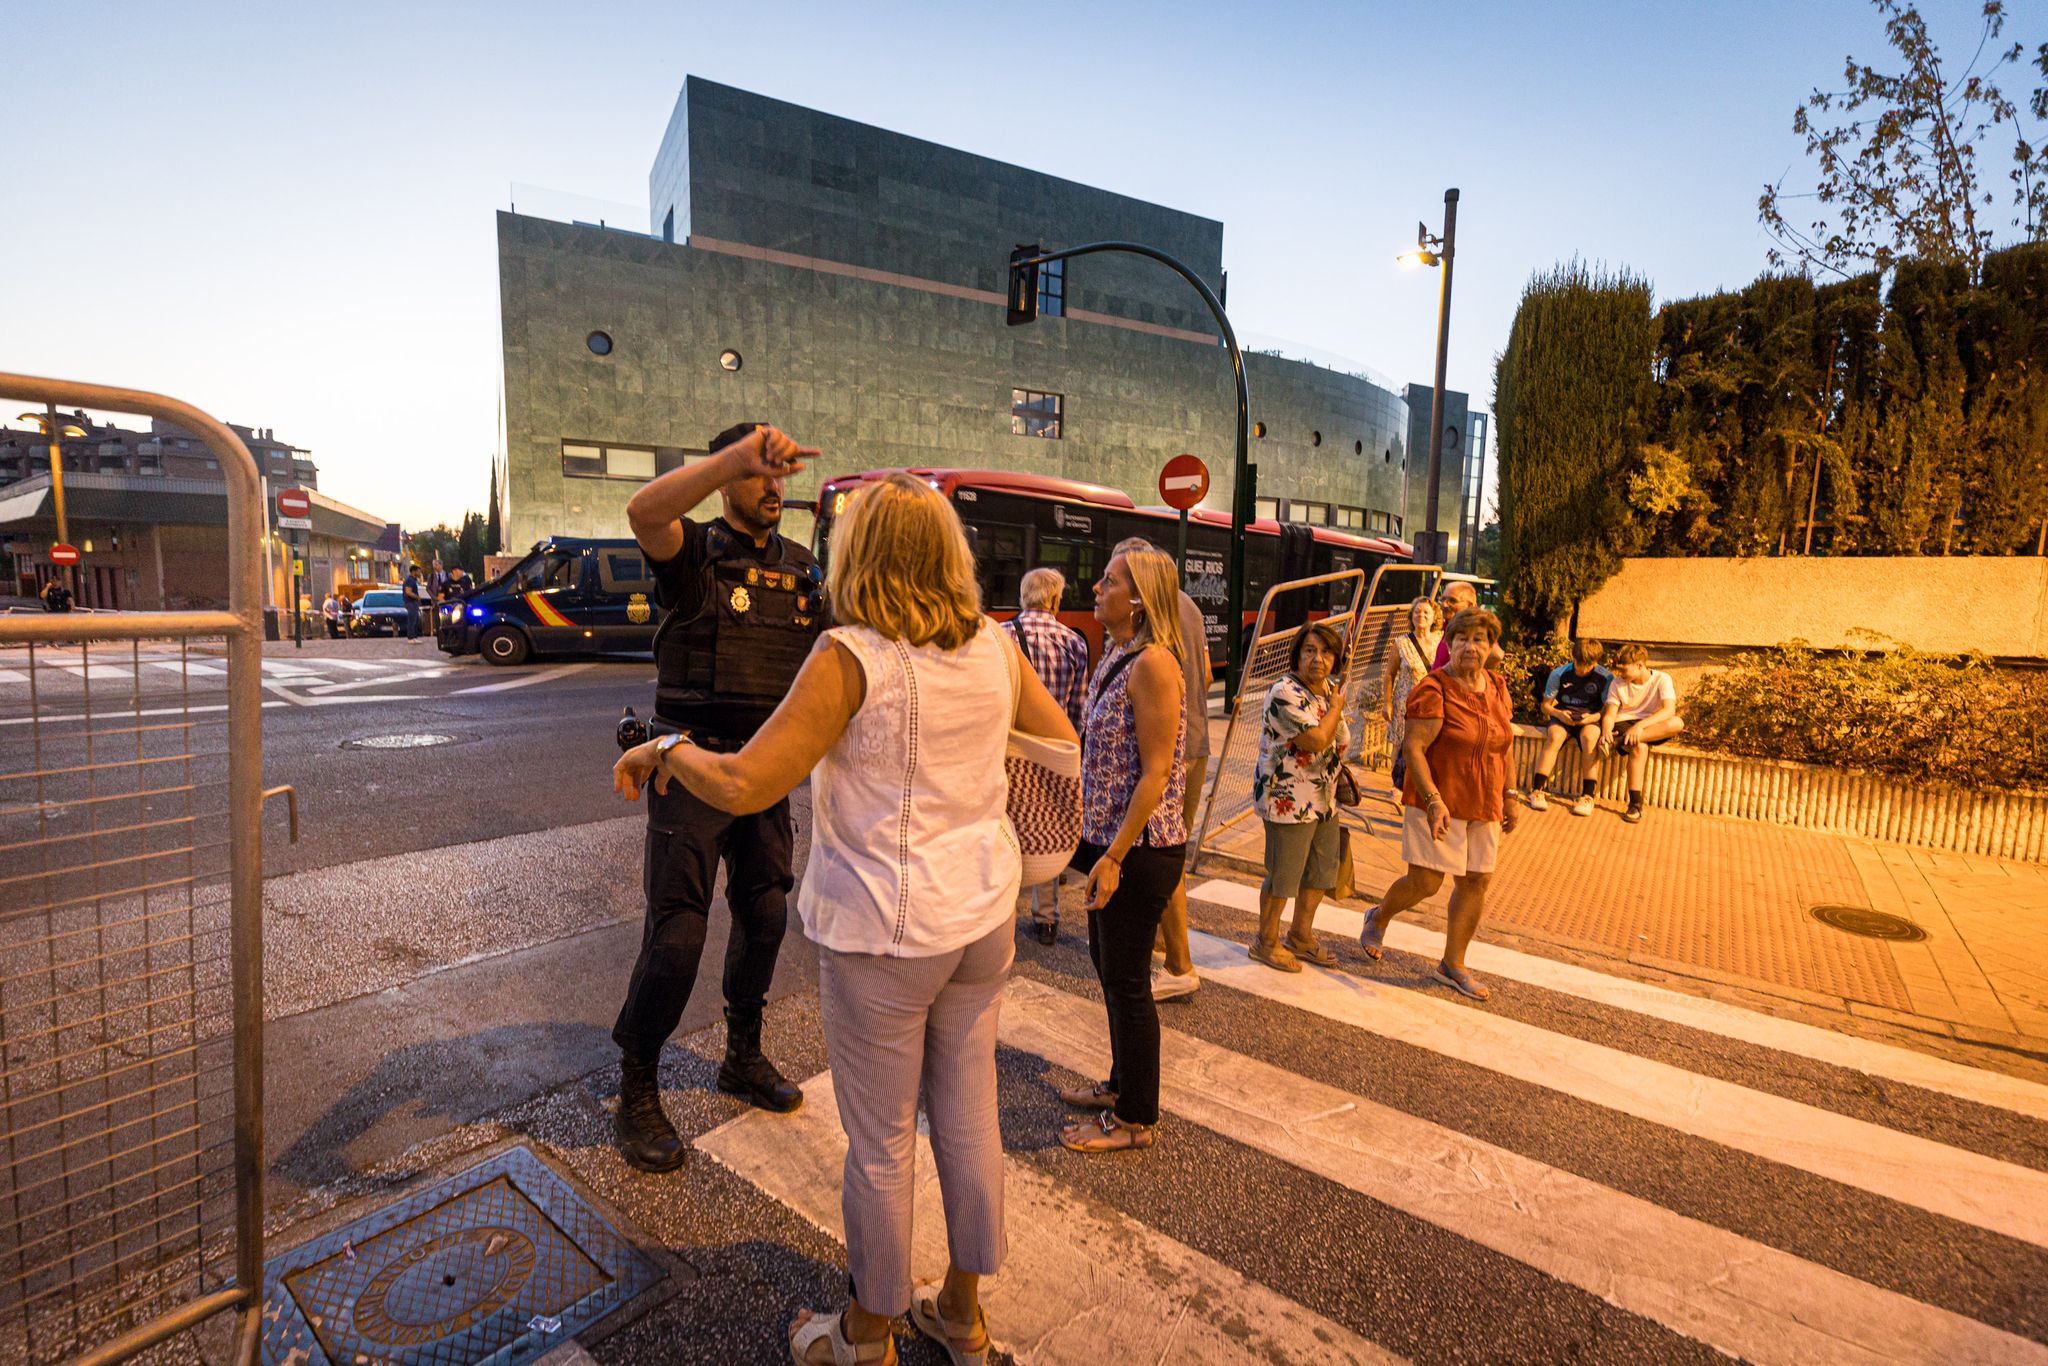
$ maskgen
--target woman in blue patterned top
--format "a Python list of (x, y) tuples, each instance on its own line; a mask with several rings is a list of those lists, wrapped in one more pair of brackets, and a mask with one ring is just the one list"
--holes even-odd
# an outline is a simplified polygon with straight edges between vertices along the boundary
[(1114, 556), (1095, 587), (1095, 615), (1104, 627), (1106, 651), (1090, 682), (1084, 707), (1082, 840), (1074, 865), (1085, 873), (1090, 949), (1107, 1007), (1112, 1059), (1107, 1081), (1060, 1092), (1067, 1104), (1101, 1112), (1095, 1121), (1066, 1125), (1060, 1141), (1074, 1151), (1094, 1152), (1151, 1147), (1158, 1118), (1160, 1031), (1151, 985), (1150, 954), (1163, 912), (1181, 877), (1187, 836), (1183, 817), (1185, 712), (1176, 566), (1171, 558), (1158, 550), (1133, 550)]
[[(1344, 713), (1341, 675), (1345, 643), (1336, 628), (1317, 621), (1301, 630), (1293, 642), (1289, 671), (1273, 683), (1263, 711), (1260, 748), (1253, 781), (1253, 807), (1264, 824), (1266, 876), (1260, 892), (1260, 932), (1248, 951), (1251, 959), (1285, 972), (1300, 972), (1302, 958), (1325, 967), (1336, 965), (1336, 954), (1315, 941), (1312, 921), (1322, 897), (1336, 885), (1343, 846), (1336, 799), (1337, 779), (1351, 734)], [(1280, 940), (1280, 914), (1291, 896), (1296, 906), (1284, 946)]]

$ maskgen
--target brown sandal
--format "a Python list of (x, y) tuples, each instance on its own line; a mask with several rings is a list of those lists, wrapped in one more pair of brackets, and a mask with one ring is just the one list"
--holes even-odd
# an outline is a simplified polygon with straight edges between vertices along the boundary
[(1249, 959), (1283, 972), (1296, 973), (1302, 971), (1301, 965), (1291, 950), (1277, 942), (1270, 945), (1256, 939), (1247, 949)]
[(1335, 952), (1312, 940), (1306, 945), (1298, 943), (1290, 937), (1284, 941), (1284, 946), (1301, 961), (1312, 963), (1320, 967), (1329, 968), (1337, 966), (1339, 960)]
[(1128, 1151), (1148, 1149), (1154, 1142), (1156, 1125), (1138, 1125), (1122, 1121), (1107, 1109), (1094, 1119), (1072, 1123), (1062, 1129), (1060, 1141), (1069, 1150), (1082, 1153)]
[(1113, 1108), (1118, 1099), (1117, 1093), (1109, 1088), (1107, 1082), (1098, 1082), (1086, 1087), (1061, 1089), (1057, 1093), (1064, 1104), (1080, 1109), (1107, 1110)]

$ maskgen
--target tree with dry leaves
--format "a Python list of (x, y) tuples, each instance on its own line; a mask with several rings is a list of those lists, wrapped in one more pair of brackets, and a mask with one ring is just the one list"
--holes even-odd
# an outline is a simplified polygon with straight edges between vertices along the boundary
[[(1774, 242), (1769, 254), (1772, 265), (1815, 268), (1846, 277), (1914, 258), (1939, 266), (1963, 266), (1973, 281), (1980, 279), (1984, 258), (2009, 226), (2023, 242), (2048, 239), (2048, 60), (2048, 44), (2004, 43), (2009, 8), (2004, 0), (1984, 0), (1979, 43), (1964, 71), (1951, 74), (1916, 5), (1895, 0), (1871, 0), (1885, 21), (1885, 37), (1903, 69), (1888, 70), (1847, 58), (1842, 90), (1816, 90), (1794, 113), (1793, 126), (1818, 166), (1817, 184), (1808, 193), (1789, 193), (1783, 177), (1762, 192), (1758, 216)], [(2005, 95), (2000, 83), (2006, 73), (2032, 69), (2043, 79), (2023, 108)], [(1980, 165), (1980, 150), (1986, 158), (2008, 158), (2009, 193), (1994, 189), (1995, 169)]]

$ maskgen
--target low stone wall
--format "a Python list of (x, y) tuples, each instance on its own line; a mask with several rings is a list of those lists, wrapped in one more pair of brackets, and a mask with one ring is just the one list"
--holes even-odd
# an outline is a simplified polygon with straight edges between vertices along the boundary
[[(1685, 749), (1674, 743), (1654, 748), (1645, 777), (1645, 801), (1652, 807), (1767, 821), (1812, 830), (1942, 850), (2048, 863), (2048, 792), (1969, 789), (1788, 762), (1730, 756)], [(1541, 731), (1518, 724), (1514, 755), (1516, 785), (1526, 790), (1543, 743)], [(1382, 726), (1375, 718), (1361, 738), (1360, 761), (1383, 771), (1391, 763)], [(1603, 766), (1598, 795), (1612, 803), (1626, 799), (1626, 763), (1612, 755)], [(1579, 788), (1579, 756), (1575, 746), (1567, 745), (1552, 779), (1551, 791), (1575, 795)]]
[(1882, 557), (1632, 558), (1578, 609), (1577, 634), (1605, 641), (1634, 641), (1675, 646), (1760, 648), (1800, 638), (1819, 648), (1851, 648), (1872, 643), (1856, 632), (1874, 632), (1926, 652), (1961, 653), (1976, 650), (2011, 661), (2048, 662), (2048, 557)]

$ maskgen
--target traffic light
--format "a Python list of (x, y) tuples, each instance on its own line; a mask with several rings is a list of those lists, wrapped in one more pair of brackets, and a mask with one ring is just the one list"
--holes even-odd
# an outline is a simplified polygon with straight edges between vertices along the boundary
[(1008, 325), (1014, 326), (1036, 322), (1039, 309), (1039, 264), (1021, 264), (1043, 253), (1039, 244), (1020, 245), (1010, 255), (1008, 300), (1006, 320)]

